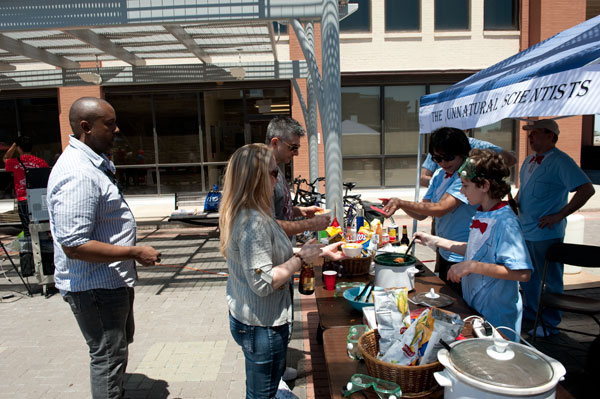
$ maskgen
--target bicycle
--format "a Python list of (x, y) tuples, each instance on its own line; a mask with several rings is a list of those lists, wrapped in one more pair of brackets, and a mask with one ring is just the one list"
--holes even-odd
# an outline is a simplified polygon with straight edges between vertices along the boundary
[(369, 224), (375, 219), (378, 219), (383, 225), (384, 216), (370, 209), (370, 206), (375, 204), (369, 201), (365, 201), (361, 199), (361, 194), (348, 194), (357, 184), (354, 182), (347, 182), (342, 184), (345, 188), (345, 192), (343, 198), (344, 214), (344, 218), (346, 222), (346, 225), (351, 225), (356, 217), (358, 212), (358, 205), (362, 208), (364, 213), (364, 217)]
[[(325, 195), (320, 193), (318, 189), (318, 183), (326, 179), (323, 177), (319, 177), (315, 179), (312, 183), (298, 176), (293, 180), (292, 185), (295, 186), (294, 192), (295, 192), (292, 202), (294, 206), (314, 206), (312, 205), (321, 206), (325, 199)], [(310, 191), (301, 188), (302, 183), (310, 188)]]

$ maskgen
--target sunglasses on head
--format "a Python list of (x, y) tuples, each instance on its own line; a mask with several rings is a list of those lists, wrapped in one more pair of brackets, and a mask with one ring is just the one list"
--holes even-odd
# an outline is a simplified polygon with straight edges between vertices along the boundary
[(439, 163), (443, 161), (449, 162), (454, 160), (455, 159), (455, 155), (432, 155), (432, 158), (434, 162)]
[(300, 147), (300, 145), (298, 144), (291, 144), (280, 138), (278, 138), (280, 141), (287, 145), (289, 150), (292, 152), (298, 151)]
[(276, 179), (278, 178), (279, 170), (279, 168), (276, 168), (272, 170), (269, 173), (270, 175)]

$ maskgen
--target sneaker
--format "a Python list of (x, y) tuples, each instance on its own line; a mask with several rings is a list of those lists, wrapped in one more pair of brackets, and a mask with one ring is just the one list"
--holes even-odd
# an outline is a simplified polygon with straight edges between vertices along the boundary
[(547, 337), (559, 334), (559, 332), (557, 329), (553, 328), (550, 327), (546, 328), (546, 332), (544, 335), (544, 330), (542, 326), (538, 326), (536, 330), (535, 331), (532, 329), (528, 331), (528, 335), (532, 337), (534, 336), (537, 337), (544, 338), (542, 337)]
[(286, 367), (285, 371), (282, 377), (282, 380), (287, 381), (295, 380), (297, 377), (297, 370), (291, 367)]

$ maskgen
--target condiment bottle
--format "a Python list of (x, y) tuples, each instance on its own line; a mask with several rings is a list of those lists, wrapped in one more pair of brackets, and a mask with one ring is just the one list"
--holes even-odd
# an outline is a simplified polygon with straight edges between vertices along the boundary
[(364, 209), (361, 207), (359, 207), (357, 212), (356, 221), (356, 230), (359, 231), (361, 227), (365, 226), (364, 225)]
[(402, 232), (402, 237), (400, 241), (400, 244), (403, 245), (405, 245), (404, 244), (408, 246), (410, 242), (407, 231), (407, 225), (403, 225)]
[(298, 289), (299, 293), (305, 295), (310, 295), (314, 293), (315, 287), (315, 277), (313, 268), (313, 264), (303, 264), (301, 268)]

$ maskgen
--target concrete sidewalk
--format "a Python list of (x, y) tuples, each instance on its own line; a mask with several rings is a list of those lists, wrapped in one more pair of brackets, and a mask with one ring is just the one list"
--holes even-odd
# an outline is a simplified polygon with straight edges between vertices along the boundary
[[(227, 271), (224, 259), (218, 251), (218, 238), (207, 229), (187, 228), (182, 230), (170, 229), (157, 231), (141, 229), (139, 236), (142, 244), (151, 245), (162, 252), (162, 265), (153, 267), (138, 267), (140, 280), (136, 288), (135, 311), (136, 329), (135, 342), (131, 345), (125, 387), (125, 398), (225, 398), (238, 399), (244, 397), (245, 387), (244, 358), (240, 348), (233, 340), (229, 331), (228, 313), (225, 296), (226, 276), (220, 274)], [(0, 273), (0, 294), (15, 296), (0, 301), (0, 399), (49, 398), (89, 398), (89, 362), (88, 349), (67, 303), (57, 294), (47, 299), (39, 294), (29, 297), (7, 261), (1, 265), (11, 283)], [(299, 368), (299, 378), (295, 381), (294, 392), (301, 399), (307, 398), (304, 365), (304, 336), (299, 294), (296, 297), (296, 326), (289, 352), (289, 363)]]

